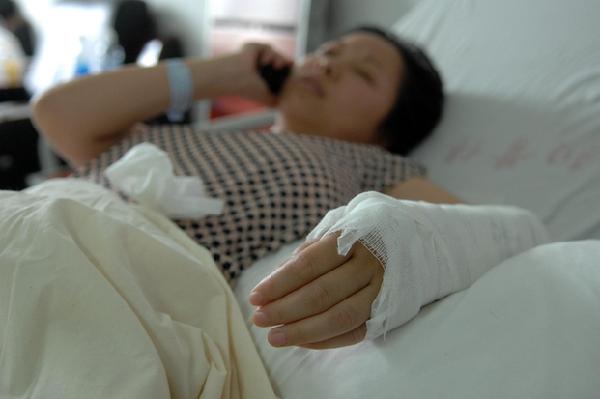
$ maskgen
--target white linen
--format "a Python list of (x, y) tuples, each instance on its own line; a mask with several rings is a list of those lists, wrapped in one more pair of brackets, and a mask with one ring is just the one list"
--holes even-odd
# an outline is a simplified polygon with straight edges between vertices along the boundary
[(194, 243), (176, 226), (162, 216), (139, 207), (128, 206), (113, 194), (98, 186), (71, 179), (47, 183), (24, 192), (0, 191), (0, 398), (22, 399), (117, 398), (274, 398), (268, 378), (242, 319), (234, 297), (207, 250)]
[[(487, 273), (470, 288), (427, 306), (410, 323), (388, 333), (385, 340), (369, 341), (353, 347), (327, 351), (312, 351), (296, 348), (271, 348), (267, 341), (267, 330), (250, 326), (250, 330), (264, 360), (274, 385), (284, 399), (326, 398), (335, 399), (394, 398), (503, 399), (507, 398), (550, 399), (595, 399), (600, 391), (600, 381), (597, 377), (600, 367), (600, 241), (549, 244), (538, 247), (504, 262)], [(247, 296), (256, 283), (285, 260), (299, 243), (295, 243), (258, 262), (243, 275), (234, 291), (248, 321), (253, 309), (247, 302)]]
[(482, 204), (488, 203), (512, 205), (533, 211), (545, 222), (555, 240), (571, 240), (600, 237), (600, 215), (597, 211), (600, 194), (600, 48), (598, 44), (600, 4), (597, 0), (422, 0), (394, 28), (396, 32), (423, 45), (440, 68), (448, 93), (447, 109), (440, 127), (413, 155), (427, 166), (430, 178), (469, 203)]

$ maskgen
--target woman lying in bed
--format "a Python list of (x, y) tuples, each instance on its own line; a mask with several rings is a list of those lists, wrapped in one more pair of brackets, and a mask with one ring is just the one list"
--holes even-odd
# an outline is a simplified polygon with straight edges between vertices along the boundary
[[(168, 153), (178, 175), (200, 175), (210, 196), (225, 200), (222, 214), (175, 222), (199, 243), (210, 249), (226, 277), (233, 281), (245, 267), (284, 244), (304, 238), (329, 210), (333, 210), (291, 260), (257, 286), (249, 300), (258, 307), (253, 319), (257, 326), (274, 327), (268, 338), (274, 346), (298, 345), (310, 348), (329, 348), (353, 344), (367, 337), (375, 337), (413, 317), (421, 305), (465, 287), (502, 256), (518, 252), (540, 242), (541, 228), (530, 214), (512, 210), (472, 211), (467, 207), (447, 207), (397, 201), (386, 196), (366, 195), (339, 209), (359, 193), (369, 190), (383, 191), (400, 198), (441, 203), (456, 203), (456, 198), (425, 180), (420, 166), (403, 157), (432, 131), (441, 116), (443, 97), (440, 77), (423, 52), (378, 30), (361, 28), (325, 45), (295, 66), (278, 96), (273, 95), (259, 73), (259, 66), (270, 65), (279, 70), (292, 64), (266, 44), (250, 44), (233, 54), (208, 60), (185, 60), (142, 69), (133, 67), (80, 79), (50, 90), (35, 103), (35, 121), (49, 142), (85, 176), (108, 185), (101, 172), (137, 143), (151, 142)], [(279, 115), (272, 133), (240, 131), (202, 132), (189, 127), (168, 126), (153, 128), (137, 124), (167, 110), (181, 112), (194, 100), (236, 94), (278, 107)], [(489, 255), (487, 262), (470, 258), (468, 247), (497, 241), (516, 228), (524, 232), (529, 239), (508, 242), (502, 255)], [(448, 264), (431, 260), (452, 245), (460, 247), (459, 257), (448, 257)], [(415, 242), (422, 242), (422, 254), (409, 254)], [(429, 233), (441, 226), (429, 220), (433, 213), (446, 233)], [(459, 242), (446, 243), (458, 228), (461, 234)], [(396, 266), (397, 258), (414, 260)], [(484, 226), (484, 233), (471, 228), (474, 224)], [(406, 263), (419, 266), (406, 273)]]

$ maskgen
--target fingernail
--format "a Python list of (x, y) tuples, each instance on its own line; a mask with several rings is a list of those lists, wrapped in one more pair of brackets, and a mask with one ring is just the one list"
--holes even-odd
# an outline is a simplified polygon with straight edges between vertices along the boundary
[(271, 332), (269, 336), (269, 342), (274, 346), (283, 346), (287, 344), (287, 338), (285, 332), (284, 332), (280, 330), (271, 330)]
[(253, 318), (254, 322), (262, 325), (266, 325), (268, 322), (268, 318), (266, 314), (261, 310), (258, 310), (254, 313)]
[(257, 306), (262, 304), (264, 303), (264, 299), (263, 295), (256, 291), (252, 291), (249, 296), (249, 302), (252, 304)]

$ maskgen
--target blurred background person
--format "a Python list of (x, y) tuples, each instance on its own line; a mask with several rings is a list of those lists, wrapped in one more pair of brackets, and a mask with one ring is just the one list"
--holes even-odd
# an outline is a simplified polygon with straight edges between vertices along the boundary
[(123, 62), (125, 64), (135, 63), (138, 59), (144, 48), (149, 42), (158, 39), (158, 31), (157, 20), (155, 15), (144, 1), (138, 0), (123, 0), (116, 4), (113, 15), (111, 24), (116, 36), (117, 42), (123, 50), (124, 57)]
[(0, 14), (2, 26), (13, 34), (19, 42), (24, 53), (28, 57), (32, 57), (34, 53), (36, 44), (36, 39), (34, 31), (31, 25), (25, 17), (20, 12), (13, 0), (0, 0)]

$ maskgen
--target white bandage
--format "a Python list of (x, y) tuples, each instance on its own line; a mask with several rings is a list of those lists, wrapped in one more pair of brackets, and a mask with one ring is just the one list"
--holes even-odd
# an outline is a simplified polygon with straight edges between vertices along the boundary
[(358, 240), (379, 259), (385, 269), (384, 280), (379, 294), (372, 306), (370, 319), (367, 323), (367, 338), (373, 339), (413, 318), (423, 305), (468, 287), (484, 273), (507, 258), (548, 241), (548, 234), (538, 218), (529, 212), (518, 208), (502, 206), (442, 205), (400, 200), (375, 192), (367, 192), (357, 196), (347, 205), (330, 211), (308, 236), (307, 240), (318, 239), (330, 233), (341, 232), (337, 242), (339, 255), (346, 255)]

